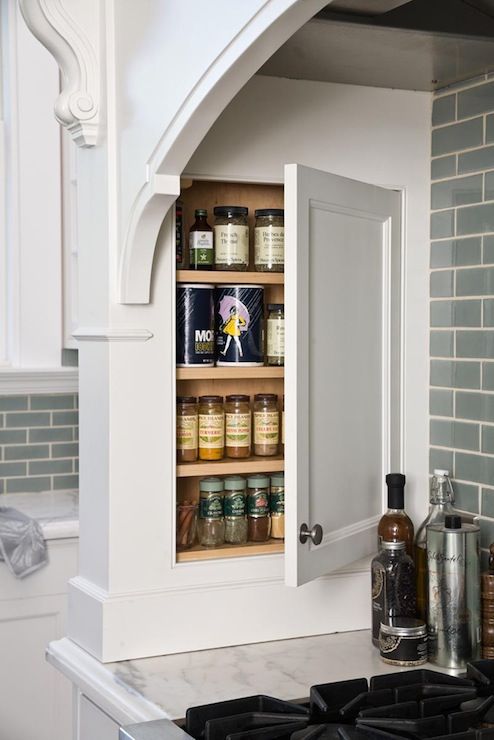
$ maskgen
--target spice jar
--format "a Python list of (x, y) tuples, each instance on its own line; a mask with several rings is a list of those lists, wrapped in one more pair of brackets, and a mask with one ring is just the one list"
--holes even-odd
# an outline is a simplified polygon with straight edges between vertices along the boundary
[(273, 456), (278, 453), (279, 433), (279, 412), (277, 406), (277, 394), (256, 394), (254, 405), (254, 454), (262, 456)]
[(211, 226), (207, 222), (207, 210), (203, 209), (195, 209), (195, 222), (191, 227), (189, 233), (189, 251), (190, 269), (195, 270), (211, 270), (213, 265), (213, 234)]
[(224, 505), (223, 498), (224, 485), (222, 480), (217, 477), (208, 477), (201, 480), (199, 484), (200, 492), (198, 531), (199, 544), (205, 547), (216, 547), (224, 543), (225, 535)]
[(222, 459), (224, 455), (224, 420), (223, 397), (214, 395), (209, 396), (200, 396), (199, 401), (198, 439), (199, 455), (199, 460), (213, 461)]
[(197, 399), (194, 397), (177, 397), (176, 401), (177, 405), (176, 410), (176, 443), (177, 463), (192, 462), (197, 461), (198, 451), (198, 412)]
[(241, 545), (247, 542), (246, 496), (246, 479), (238, 475), (233, 475), (225, 478), (224, 483), (225, 492), (224, 497), (225, 537), (225, 543)]
[(269, 479), (267, 475), (261, 474), (247, 476), (247, 485), (248, 540), (254, 542), (264, 542), (268, 540), (270, 535), (269, 492)]
[(225, 453), (227, 457), (234, 458), (246, 458), (250, 456), (251, 448), (251, 412), (249, 402), (249, 396), (245, 395), (230, 395), (226, 397), (225, 410)]
[(406, 554), (404, 541), (395, 542), (381, 541), (381, 551), (374, 558), (371, 563), (372, 635), (372, 641), (378, 647), (381, 624), (390, 624), (390, 618), (415, 617), (416, 609), (415, 571), (413, 560)]
[(285, 517), (284, 472), (271, 474), (270, 484), (270, 504), (271, 526), (271, 537), (275, 539), (284, 539), (285, 533)]
[(249, 264), (249, 245), (248, 208), (239, 206), (216, 206), (214, 210), (215, 221), (214, 228), (215, 262), (215, 269), (231, 271), (247, 271)]
[(408, 667), (423, 665), (428, 661), (428, 639), (426, 623), (420, 619), (410, 618), (391, 618), (388, 624), (381, 624), (379, 638), (380, 655), (383, 662), (393, 665)]
[(285, 344), (284, 309), (284, 304), (268, 304), (268, 310), (267, 327), (266, 360), (268, 365), (280, 366), (284, 366)]
[(176, 547), (178, 551), (187, 549), (193, 546), (196, 538), (197, 522), (197, 513), (198, 507), (196, 502), (185, 500), (177, 504), (176, 529)]
[(281, 433), (282, 451), (284, 455), (285, 449), (285, 397), (283, 394), (282, 401), (282, 416)]
[(265, 272), (284, 272), (284, 209), (259, 209), (255, 211), (255, 270)]

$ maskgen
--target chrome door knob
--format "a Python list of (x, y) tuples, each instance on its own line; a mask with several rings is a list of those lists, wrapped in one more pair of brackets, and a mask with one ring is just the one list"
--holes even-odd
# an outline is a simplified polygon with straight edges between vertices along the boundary
[(310, 531), (306, 523), (303, 523), (300, 528), (299, 539), (302, 544), (305, 544), (310, 537), (313, 544), (317, 546), (321, 543), (323, 536), (323, 527), (319, 524), (315, 524)]

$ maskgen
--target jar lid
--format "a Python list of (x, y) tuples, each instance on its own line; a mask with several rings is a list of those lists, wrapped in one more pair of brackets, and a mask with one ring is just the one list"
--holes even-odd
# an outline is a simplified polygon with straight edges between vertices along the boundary
[(246, 479), (242, 476), (238, 475), (232, 475), (224, 478), (224, 488), (228, 491), (245, 490), (247, 483)]
[(255, 395), (255, 401), (260, 400), (258, 401), (265, 400), (277, 400), (278, 396), (276, 394), (268, 393), (261, 393)]
[(234, 216), (236, 215), (241, 216), (248, 216), (248, 208), (241, 206), (215, 206), (214, 209), (214, 216)]
[(406, 543), (403, 541), (390, 542), (386, 541), (382, 541), (381, 544), (381, 549), (386, 550), (392, 551), (403, 550), (406, 548)]
[(270, 208), (266, 209), (255, 209), (255, 217), (270, 216), (280, 217), (284, 217), (284, 209)]
[(224, 488), (224, 484), (222, 479), (218, 477), (211, 476), (200, 480), (199, 485), (200, 491), (209, 492), (223, 492)]
[(194, 213), (195, 213), (195, 216), (207, 216), (207, 212), (208, 213), (206, 209), (196, 209)]
[(247, 481), (247, 486), (250, 488), (267, 488), (269, 485), (269, 477), (264, 474), (254, 474), (248, 476)]
[(284, 473), (282, 472), (276, 472), (271, 475), (271, 485), (274, 486), (280, 487), (284, 486)]
[(212, 395), (205, 395), (199, 397), (199, 401), (202, 403), (223, 403), (223, 399), (224, 400), (222, 396)]
[(268, 304), (268, 311), (284, 311), (284, 304)]
[(382, 634), (397, 636), (427, 636), (427, 627), (425, 622), (419, 619), (411, 618), (391, 618), (388, 625), (381, 623), (380, 630)]
[(192, 396), (177, 396), (176, 400), (177, 404), (180, 403), (193, 403), (197, 403), (197, 398)]
[(226, 396), (226, 401), (229, 402), (236, 402), (234, 401), (243, 402), (249, 402), (250, 398), (248, 395), (236, 394), (232, 394), (234, 395), (230, 395)]

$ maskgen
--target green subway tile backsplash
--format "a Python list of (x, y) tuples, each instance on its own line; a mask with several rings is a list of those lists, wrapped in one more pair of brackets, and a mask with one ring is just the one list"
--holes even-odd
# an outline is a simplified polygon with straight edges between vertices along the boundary
[(461, 269), (457, 270), (456, 283), (456, 296), (466, 296), (487, 295), (494, 294), (494, 267), (479, 267), (481, 268)]
[(454, 388), (461, 388), (480, 389), (480, 363), (476, 362), (459, 362), (444, 360), (431, 360), (430, 377), (430, 382), (431, 386), (438, 386)]
[(483, 455), (478, 455), (456, 452), (455, 457), (455, 477), (467, 481), (472, 481), (491, 486), (494, 485), (494, 458)]
[(482, 488), (482, 502), (481, 511), (482, 515), (487, 517), (494, 518), (494, 491), (486, 488)]
[(484, 264), (489, 264), (494, 263), (494, 237), (487, 235), (483, 237), (483, 260), (482, 260)]
[(458, 159), (458, 173), (463, 174), (485, 170), (494, 168), (494, 146), (487, 146), (459, 154)]
[(457, 331), (456, 340), (456, 356), (460, 358), (477, 358), (494, 359), (494, 330), (488, 330), (484, 331)]
[(453, 210), (448, 210), (446, 211), (436, 212), (431, 215), (431, 239), (439, 239), (454, 236), (455, 226), (455, 214)]
[(490, 82), (482, 85), (475, 85), (469, 89), (458, 92), (457, 96), (458, 116), (459, 119), (473, 116), (494, 110), (494, 83)]
[(435, 180), (453, 176), (456, 174), (456, 154), (451, 156), (446, 156), (433, 159), (431, 163), (431, 179)]
[(432, 156), (437, 156), (469, 148), (480, 146), (483, 142), (483, 119), (480, 117), (465, 122), (453, 124), (436, 129), (432, 132)]
[[(431, 248), (431, 257), (430, 264), (431, 268), (437, 268), (476, 265), (481, 263), (482, 247), (482, 237), (468, 237), (463, 239), (447, 240), (433, 242)], [(494, 253), (494, 244), (493, 246), (493, 255)]]
[(431, 297), (449, 297), (454, 295), (454, 272), (451, 270), (441, 270), (437, 271), (431, 272), (430, 279), (430, 293)]
[(469, 301), (463, 300), (461, 301), (432, 301), (430, 307), (430, 313), (431, 327), (481, 327), (482, 304), (480, 300), (475, 300)]
[(431, 416), (448, 417), (453, 417), (454, 399), (454, 391), (438, 389), (431, 389), (429, 395), (429, 409)]
[(494, 454), (494, 426), (482, 426), (482, 444), (481, 448), (482, 452), (489, 454)]
[(461, 482), (453, 481), (453, 485), (455, 500), (455, 508), (456, 508), (462, 511), (467, 511), (475, 514), (479, 513), (479, 487), (474, 485), (466, 484)]
[(449, 450), (445, 450), (431, 447), (429, 457), (429, 471), (432, 475), (434, 469), (443, 469), (453, 472), (454, 462), (453, 452)]
[(430, 357), (452, 357), (454, 353), (454, 332), (450, 331), (430, 331)]
[(435, 99), (433, 102), (432, 113), (432, 125), (435, 126), (444, 124), (455, 120), (456, 116), (456, 96), (454, 94)]
[(77, 394), (41, 394), (18, 396), (0, 396), (0, 484), (0, 493), (33, 492), (78, 487), (78, 414), (77, 410), (78, 402)]
[(433, 184), (431, 188), (431, 208), (435, 210), (449, 208), (455, 206), (470, 204), (481, 202), (483, 198), (482, 175), (476, 175), (448, 180)]
[(458, 236), (489, 232), (494, 231), (494, 202), (480, 205), (463, 207), (457, 209), (457, 216), (456, 220)]
[(486, 327), (494, 327), (494, 299), (485, 299), (483, 302), (483, 325)]
[(494, 423), (494, 396), (486, 393), (470, 392), (456, 391), (456, 408), (455, 410), (457, 419), (465, 419), (482, 421)]
[(494, 114), (491, 114), (486, 117), (486, 143), (490, 143), (494, 141)]
[(432, 419), (430, 423), (430, 441), (431, 445), (467, 450), (478, 451), (480, 447), (480, 426), (476, 424), (436, 419)]
[(482, 386), (483, 390), (490, 391), (494, 391), (494, 363), (484, 362), (482, 366)]

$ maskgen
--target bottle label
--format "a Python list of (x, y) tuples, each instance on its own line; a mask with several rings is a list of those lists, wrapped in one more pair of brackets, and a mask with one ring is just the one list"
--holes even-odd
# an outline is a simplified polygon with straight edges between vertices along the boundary
[(267, 324), (267, 357), (284, 358), (285, 350), (285, 324), (284, 319), (276, 318), (268, 319)]
[(270, 510), (272, 514), (285, 514), (284, 495), (284, 488), (272, 488), (270, 496)]
[(240, 265), (248, 266), (249, 262), (249, 231), (248, 226), (228, 225), (214, 226), (215, 260), (215, 264)]
[(241, 492), (226, 492), (224, 502), (224, 512), (226, 517), (244, 517), (246, 509), (245, 495)]
[(213, 263), (213, 232), (197, 231), (192, 231), (189, 236), (189, 245), (191, 264), (199, 266), (211, 266)]
[(279, 440), (279, 415), (278, 411), (262, 411), (258, 412), (254, 412), (254, 440), (255, 444), (277, 444)]
[(269, 226), (255, 228), (255, 265), (284, 265), (284, 227), (278, 227), (271, 225)]
[(285, 442), (285, 412), (283, 409), (282, 414), (282, 443), (284, 446)]
[(199, 517), (205, 519), (221, 519), (223, 516), (223, 496), (219, 493), (212, 493), (203, 498), (201, 495), (199, 509)]
[(198, 420), (197, 415), (177, 415), (177, 429), (176, 431), (177, 437), (176, 441), (177, 449), (184, 450), (196, 449), (198, 442)]
[(183, 211), (181, 205), (177, 204), (175, 207), (175, 232), (176, 254), (176, 263), (178, 267), (181, 267), (183, 263)]
[(265, 490), (259, 491), (249, 492), (247, 498), (247, 512), (249, 516), (269, 516), (269, 498), (267, 490)]
[(217, 414), (205, 415), (199, 414), (199, 446), (204, 449), (218, 449), (224, 447), (224, 418), (223, 414)]
[(375, 641), (379, 640), (380, 625), (382, 621), (385, 621), (385, 602), (384, 585), (385, 573), (383, 567), (378, 563), (373, 563), (371, 572), (372, 580), (372, 590), (371, 594), (372, 604), (372, 637)]
[(231, 447), (249, 447), (251, 440), (251, 415), (250, 412), (237, 414), (231, 413), (226, 413), (225, 419), (226, 435), (226, 446)]

